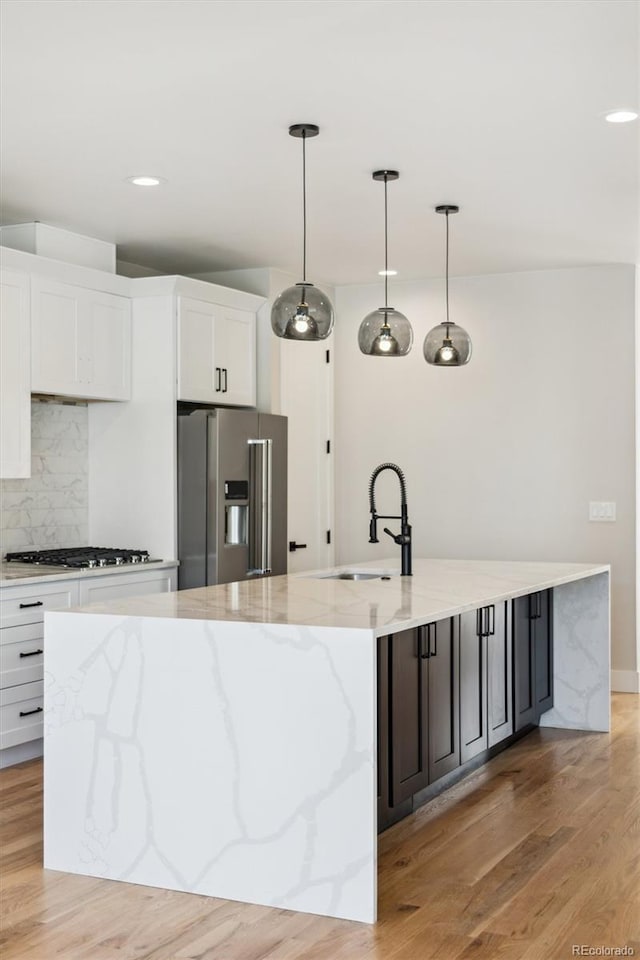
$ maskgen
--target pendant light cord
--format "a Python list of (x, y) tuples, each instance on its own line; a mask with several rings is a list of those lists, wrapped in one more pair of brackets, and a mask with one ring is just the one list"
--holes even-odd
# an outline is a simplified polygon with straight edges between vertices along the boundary
[[(385, 272), (384, 277), (385, 310), (388, 306), (388, 223), (387, 200), (387, 177), (385, 173), (384, 182), (384, 268)], [(388, 317), (386, 312), (385, 315), (385, 323), (388, 323)]]
[(306, 254), (307, 232), (306, 199), (306, 131), (303, 130), (302, 137), (303, 160), (302, 167), (302, 181), (303, 203), (303, 282), (306, 282)]
[(446, 302), (446, 322), (447, 328), (446, 332), (447, 338), (449, 335), (449, 212), (447, 209), (446, 214), (446, 251), (445, 266)]

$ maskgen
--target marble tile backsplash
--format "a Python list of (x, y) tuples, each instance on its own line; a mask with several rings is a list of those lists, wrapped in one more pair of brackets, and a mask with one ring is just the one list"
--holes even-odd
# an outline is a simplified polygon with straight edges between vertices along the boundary
[(0, 532), (2, 543), (2, 553), (31, 548), (38, 549), (86, 545), (88, 534), (88, 409), (86, 404), (81, 405), (32, 401), (32, 476), (26, 479), (4, 479), (0, 481)]

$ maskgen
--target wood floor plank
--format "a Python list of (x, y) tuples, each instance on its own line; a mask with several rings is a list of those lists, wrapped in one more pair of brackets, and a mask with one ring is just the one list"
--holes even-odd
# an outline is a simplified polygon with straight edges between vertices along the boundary
[(374, 926), (42, 870), (42, 762), (34, 760), (0, 772), (0, 950), (3, 960), (472, 960), (566, 960), (574, 943), (596, 946), (633, 946), (640, 956), (640, 697), (616, 693), (613, 697), (613, 722), (611, 735), (540, 729), (379, 837), (379, 922)]

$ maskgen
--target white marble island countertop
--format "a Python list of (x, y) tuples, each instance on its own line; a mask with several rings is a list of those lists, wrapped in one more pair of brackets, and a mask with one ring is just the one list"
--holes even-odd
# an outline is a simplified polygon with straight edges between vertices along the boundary
[[(88, 613), (138, 617), (152, 617), (342, 628), (365, 629), (380, 637), (396, 629), (406, 629), (459, 614), (489, 604), (609, 572), (608, 564), (418, 559), (413, 563), (413, 577), (400, 577), (397, 560), (388, 559), (321, 570), (121, 600), (79, 608)], [(342, 571), (380, 572), (380, 578), (354, 581), (337, 579), (332, 576)]]
[(377, 638), (483, 606), (553, 587), (554, 707), (542, 717), (546, 725), (593, 730), (609, 730), (609, 566), (602, 564), (437, 560), (415, 560), (413, 577), (398, 576), (398, 559), (350, 565), (349, 571), (380, 572), (380, 577), (355, 581), (333, 579), (327, 570), (126, 599), (45, 614), (45, 799), (44, 862), (46, 868), (371, 923), (377, 917)]

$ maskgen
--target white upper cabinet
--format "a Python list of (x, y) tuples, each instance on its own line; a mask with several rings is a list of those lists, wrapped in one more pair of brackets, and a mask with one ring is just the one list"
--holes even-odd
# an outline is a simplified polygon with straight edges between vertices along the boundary
[(232, 405), (255, 406), (256, 402), (256, 321), (255, 314), (244, 310), (228, 307), (219, 307), (216, 322), (215, 362), (221, 366), (223, 399), (216, 401)]
[(28, 478), (31, 472), (30, 441), (30, 313), (29, 308), (30, 290), (29, 275), (18, 271), (4, 270), (0, 273), (0, 473), (3, 478)]
[(33, 277), (31, 288), (31, 317), (32, 343), (31, 392), (105, 400), (127, 400), (130, 396), (131, 366), (131, 306), (128, 298), (62, 283), (43, 277)]
[(236, 308), (222, 306), (181, 296), (178, 302), (178, 399), (183, 401), (240, 406), (256, 406), (256, 320), (253, 312)]

